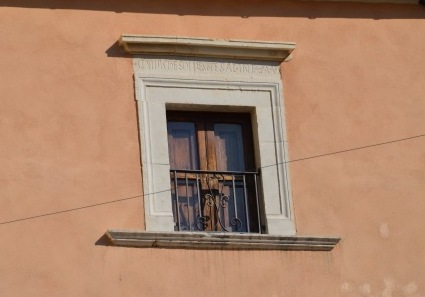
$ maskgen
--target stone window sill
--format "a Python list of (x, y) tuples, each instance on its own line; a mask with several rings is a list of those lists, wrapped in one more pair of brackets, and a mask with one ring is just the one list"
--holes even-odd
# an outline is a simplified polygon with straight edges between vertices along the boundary
[(260, 234), (232, 233), (206, 232), (153, 232), (130, 230), (123, 230), (109, 229), (106, 233), (107, 236), (115, 246), (153, 248), (177, 248), (200, 249), (220, 249), (243, 250), (274, 250), (307, 251), (331, 251), (340, 240), (340, 237), (293, 236), (284, 236)]

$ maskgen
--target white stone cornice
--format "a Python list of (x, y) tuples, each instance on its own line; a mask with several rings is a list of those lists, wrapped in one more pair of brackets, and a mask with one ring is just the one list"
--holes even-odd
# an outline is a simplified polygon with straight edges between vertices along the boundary
[(331, 251), (340, 240), (339, 237), (294, 236), (282, 236), (246, 233), (228, 233), (206, 232), (152, 232), (129, 230), (119, 230), (109, 229), (106, 234), (113, 244), (117, 246), (138, 247), (181, 248), (204, 249), (228, 249), (251, 250), (287, 250), (310, 251)]
[(161, 36), (148, 36), (127, 34), (123, 34), (119, 40), (119, 45), (127, 52), (131, 54), (168, 55), (191, 56), (199, 57), (220, 58), (241, 59), (258, 60), (285, 61), (290, 60), (291, 54), (295, 48), (295, 43), (291, 42), (250, 41), (238, 40), (222, 40), (203, 38), (177, 37)]

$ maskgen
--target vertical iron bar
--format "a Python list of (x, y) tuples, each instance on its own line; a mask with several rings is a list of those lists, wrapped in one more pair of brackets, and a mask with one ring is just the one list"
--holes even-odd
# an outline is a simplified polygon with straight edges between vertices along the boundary
[(180, 231), (181, 229), (179, 215), (179, 205), (177, 181), (177, 172), (178, 171), (174, 170), (174, 186), (175, 190), (176, 204), (176, 217), (178, 230)]
[(190, 202), (188, 190), (188, 183), (187, 172), (185, 172), (185, 176), (186, 190), (187, 206), (188, 222), (188, 230), (191, 231), (191, 227), (190, 212)]
[(235, 182), (235, 176), (233, 173), (232, 178), (233, 194), (234, 203), (235, 211), (235, 216), (236, 220), (238, 218), (237, 211), (237, 202), (236, 197)]
[[(199, 175), (197, 172), (196, 176), (197, 192), (198, 200), (198, 204), (199, 218), (203, 217), (202, 216), (202, 209), (200, 193), (199, 180)], [(203, 225), (202, 224), (202, 229), (204, 229)], [(198, 228), (199, 230), (199, 227)]]
[(258, 229), (260, 234), (262, 233), (261, 226), (260, 214), (259, 203), (258, 189), (257, 180), (257, 173), (254, 174), (254, 175), (255, 193), (257, 213), (258, 225)]
[(236, 175), (232, 174), (232, 179), (233, 195), (234, 205), (235, 215), (235, 219), (234, 221), (236, 225), (235, 226), (235, 230), (238, 231), (243, 226), (239, 226), (239, 228), (238, 229), (238, 224), (239, 220), (237, 210), (237, 201), (236, 197), (235, 180), (235, 176)]
[(246, 182), (245, 174), (243, 174), (243, 178), (244, 194), (245, 207), (246, 215), (247, 228), (247, 232), (251, 232), (250, 231), (249, 214), (248, 203), (247, 195)]

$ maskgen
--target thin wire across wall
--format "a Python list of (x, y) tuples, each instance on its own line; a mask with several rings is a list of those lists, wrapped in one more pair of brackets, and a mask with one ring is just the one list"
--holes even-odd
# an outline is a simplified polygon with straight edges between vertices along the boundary
[[(131, 200), (147, 196), (171, 191), (171, 189), (168, 189), (160, 191), (128, 197), (97, 203), (79, 207), (42, 214), (28, 217), (10, 220), (8, 221), (0, 222), (0, 225), (4, 225), (13, 223), (35, 219), (49, 216), (71, 212), (100, 206)], [(353, 151), (375, 147), (395, 143), (415, 139), (425, 136), (425, 134), (418, 135), (400, 139), (364, 146), (357, 147), (349, 149), (343, 150), (317, 155), (287, 161), (263, 166), (260, 168), (265, 168), (284, 164), (289, 163), (297, 162), (319, 158)]]

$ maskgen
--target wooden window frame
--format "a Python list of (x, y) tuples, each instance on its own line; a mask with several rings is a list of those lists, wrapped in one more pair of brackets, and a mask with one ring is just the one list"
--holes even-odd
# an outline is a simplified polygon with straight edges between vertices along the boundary
[[(257, 169), (255, 165), (254, 149), (251, 120), (251, 115), (248, 113), (236, 113), (230, 112), (226, 113), (220, 112), (209, 112), (183, 111), (167, 110), (167, 121), (189, 121), (195, 123), (197, 133), (198, 153), (199, 170), (218, 170), (215, 158), (214, 135), (211, 131), (213, 131), (213, 125), (218, 122), (222, 123), (237, 124), (241, 125), (242, 128), (244, 153), (245, 171), (254, 171)], [(204, 127), (205, 123), (207, 126)]]
[[(196, 160), (195, 162), (189, 161), (191, 165), (185, 163), (183, 168), (179, 168), (174, 162), (176, 153), (180, 155), (186, 153), (174, 150), (173, 138), (170, 130), (168, 130), (168, 136), (170, 159), (170, 170), (174, 219), (176, 224), (176, 230), (181, 231), (180, 213), (181, 205), (176, 197), (177, 183), (173, 186), (177, 180), (182, 181), (186, 180), (186, 185), (195, 191), (200, 191), (198, 198), (204, 212), (208, 210), (208, 215), (204, 213), (196, 216), (211, 219), (204, 230), (195, 225), (190, 226), (185, 225), (183, 230), (200, 231), (245, 232), (261, 233), (265, 228), (260, 228), (261, 224), (260, 219), (262, 215), (260, 211), (262, 201), (259, 192), (259, 182), (257, 174), (240, 175), (228, 174), (221, 174), (225, 171), (257, 172), (255, 162), (253, 136), (250, 113), (209, 112), (177, 111), (167, 110), (167, 128), (170, 122), (192, 123), (195, 130), (195, 145), (196, 149), (195, 156), (188, 156), (187, 160)], [(241, 126), (241, 132), (243, 155), (243, 168), (219, 168), (218, 163), (215, 128), (215, 124), (235, 124)], [(217, 216), (218, 212), (212, 211), (213, 207), (206, 207), (206, 197), (212, 194), (216, 196), (214, 200), (219, 199), (218, 190), (229, 187), (229, 197), (224, 206), (217, 202), (214, 207), (226, 216), (229, 225), (229, 217), (237, 218), (241, 228), (239, 230), (236, 225), (230, 226), (219, 225), (223, 223)], [(220, 177), (221, 182), (217, 181), (207, 184), (206, 180), (208, 175), (195, 173), (179, 172), (174, 170), (192, 170), (207, 171), (212, 174), (221, 172)], [(239, 207), (238, 214), (232, 212), (227, 206), (236, 206), (237, 200)], [(186, 211), (193, 213), (194, 209), (189, 210), (186, 203)], [(198, 179), (201, 183), (196, 186)], [(213, 187), (216, 193), (211, 192)], [(196, 169), (192, 166), (196, 164)]]

